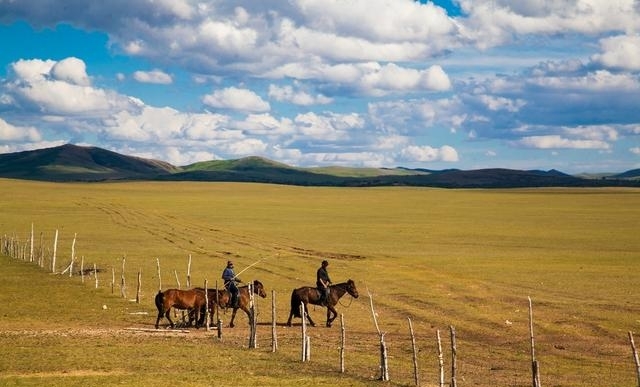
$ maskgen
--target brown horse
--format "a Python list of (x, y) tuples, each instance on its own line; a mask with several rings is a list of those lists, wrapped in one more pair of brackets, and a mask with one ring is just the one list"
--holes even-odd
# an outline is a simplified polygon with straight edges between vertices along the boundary
[[(291, 308), (289, 317), (287, 322), (287, 326), (291, 326), (292, 317), (301, 318), (300, 306), (303, 302), (305, 309), (305, 314), (311, 326), (316, 326), (308, 312), (308, 304), (320, 305), (320, 291), (315, 287), (308, 286), (294, 289), (291, 295)], [(333, 320), (338, 316), (335, 307), (339, 300), (345, 293), (349, 293), (353, 297), (357, 299), (359, 295), (353, 280), (349, 279), (347, 282), (331, 285), (326, 307), (327, 307), (327, 317), (326, 326), (331, 327)]]
[[(226, 289), (218, 290), (216, 295), (216, 289), (208, 289), (209, 306), (211, 313), (210, 315), (213, 319), (213, 306), (218, 305), (223, 309), (232, 308), (232, 314), (229, 326), (232, 328), (234, 327), (234, 322), (237, 310), (240, 309), (246, 313), (251, 323), (251, 318), (249, 306), (250, 306), (250, 301), (248, 285), (238, 287), (238, 306), (234, 308), (230, 302), (231, 295)], [(262, 283), (254, 279), (253, 284), (254, 293), (263, 298), (267, 298), (267, 294)], [(201, 315), (201, 322), (204, 323), (204, 317)], [(203, 288), (195, 288), (201, 291), (205, 291)]]
[[(205, 295), (203, 291), (195, 289), (186, 290), (174, 289), (168, 289), (163, 292), (159, 291), (155, 297), (155, 302), (158, 312), (155, 328), (158, 329), (160, 321), (164, 315), (169, 321), (171, 328), (174, 328), (175, 324), (170, 317), (170, 311), (172, 307), (178, 309), (185, 309), (189, 311), (190, 321), (193, 316), (197, 321), (198, 314), (204, 310), (205, 304)], [(199, 327), (198, 322), (195, 327)]]

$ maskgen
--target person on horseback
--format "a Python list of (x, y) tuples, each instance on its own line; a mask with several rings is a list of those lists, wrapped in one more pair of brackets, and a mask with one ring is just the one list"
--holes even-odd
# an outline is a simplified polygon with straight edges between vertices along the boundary
[(327, 305), (329, 294), (329, 287), (332, 283), (328, 274), (327, 267), (329, 264), (327, 260), (323, 260), (321, 266), (317, 271), (317, 279), (316, 284), (320, 295), (320, 299), (319, 301), (320, 305), (325, 306)]
[(237, 281), (239, 283), (243, 282), (238, 278), (237, 278), (233, 269), (234, 265), (232, 261), (228, 261), (227, 265), (222, 274), (222, 278), (224, 281), (224, 285), (227, 290), (231, 295), (231, 299), (230, 303), (233, 308), (238, 308), (238, 293), (239, 291), (236, 285)]

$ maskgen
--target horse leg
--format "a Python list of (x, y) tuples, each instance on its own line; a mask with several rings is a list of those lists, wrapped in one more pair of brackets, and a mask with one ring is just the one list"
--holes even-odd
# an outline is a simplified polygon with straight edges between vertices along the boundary
[(163, 316), (164, 312), (160, 309), (158, 312), (157, 321), (156, 319), (155, 328), (158, 329), (159, 329), (159, 323)]
[(332, 323), (335, 319), (337, 316), (337, 311), (332, 307), (334, 306), (328, 306), (327, 309), (327, 320), (326, 325), (327, 327), (331, 327)]
[(238, 308), (233, 308), (232, 310), (232, 314), (229, 327), (230, 326), (232, 329), (234, 326), (234, 321), (236, 314)]
[(291, 323), (294, 313), (293, 308), (292, 310), (291, 308), (290, 312), (286, 325), (290, 327), (293, 324)]
[(304, 306), (305, 316), (303, 316), (303, 319), (306, 315), (307, 321), (308, 319), (310, 325), (313, 326), (315, 326), (315, 322), (312, 319), (309, 313), (308, 308), (308, 304), (305, 303)]
[(249, 325), (253, 325), (251, 324), (253, 323), (252, 316), (249, 309), (247, 308), (242, 308), (244, 312), (245, 312), (247, 316), (249, 321)]
[(170, 324), (170, 326), (173, 330), (174, 327), (174, 324), (170, 317), (170, 310), (171, 312), (170, 308), (166, 311), (165, 316), (168, 320)]

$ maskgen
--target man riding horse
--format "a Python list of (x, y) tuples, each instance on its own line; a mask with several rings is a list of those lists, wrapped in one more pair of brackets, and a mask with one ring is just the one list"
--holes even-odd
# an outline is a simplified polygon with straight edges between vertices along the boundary
[(222, 274), (222, 278), (224, 281), (224, 287), (228, 290), (231, 295), (231, 305), (234, 309), (238, 309), (238, 288), (235, 283), (240, 283), (242, 282), (236, 275), (233, 269), (234, 265), (232, 261), (228, 260), (227, 265)]
[(316, 285), (320, 294), (319, 305), (323, 306), (327, 306), (327, 301), (329, 297), (330, 286), (332, 283), (328, 273), (327, 268), (329, 264), (327, 260), (323, 260), (320, 267), (317, 271), (317, 278)]

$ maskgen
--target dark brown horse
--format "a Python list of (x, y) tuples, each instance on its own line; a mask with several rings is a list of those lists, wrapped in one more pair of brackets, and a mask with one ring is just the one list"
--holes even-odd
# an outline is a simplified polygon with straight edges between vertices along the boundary
[[(291, 326), (292, 317), (301, 318), (300, 306), (303, 302), (305, 309), (305, 315), (312, 327), (315, 325), (308, 312), (308, 304), (320, 305), (320, 293), (317, 287), (312, 287), (308, 286), (294, 289), (291, 295), (291, 308), (289, 317), (287, 322), (287, 326)], [(353, 297), (357, 299), (359, 295), (353, 280), (349, 279), (347, 282), (331, 285), (326, 307), (327, 307), (327, 317), (326, 326), (331, 327), (333, 320), (338, 316), (335, 307), (339, 300), (345, 293), (349, 293)]]
[[(172, 329), (175, 325), (170, 316), (170, 312), (171, 308), (189, 310), (190, 321), (193, 316), (197, 322), (198, 314), (204, 311), (205, 303), (205, 295), (203, 291), (195, 289), (186, 290), (174, 289), (168, 289), (163, 292), (159, 291), (155, 297), (155, 302), (158, 312), (155, 328), (159, 329), (159, 323), (163, 316), (167, 318)], [(198, 322), (195, 327), (199, 327)]]
[[(238, 287), (238, 306), (234, 308), (230, 302), (230, 294), (226, 289), (218, 290), (216, 295), (216, 289), (208, 289), (208, 293), (209, 305), (211, 313), (210, 315), (213, 319), (213, 306), (218, 305), (223, 309), (232, 308), (232, 314), (229, 326), (232, 328), (234, 327), (234, 322), (237, 310), (240, 309), (246, 313), (251, 323), (250, 306), (250, 301), (248, 285), (244, 286)], [(254, 293), (263, 298), (267, 298), (267, 294), (262, 283), (254, 279), (253, 284)], [(203, 292), (204, 288), (195, 288)], [(201, 315), (201, 322), (204, 322), (204, 317)]]

